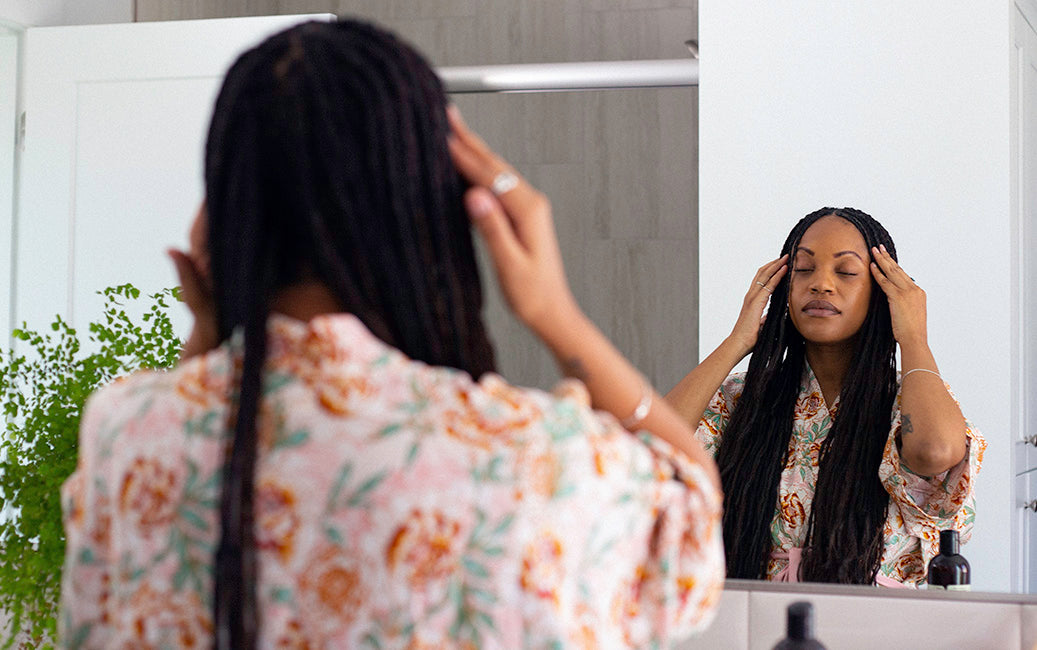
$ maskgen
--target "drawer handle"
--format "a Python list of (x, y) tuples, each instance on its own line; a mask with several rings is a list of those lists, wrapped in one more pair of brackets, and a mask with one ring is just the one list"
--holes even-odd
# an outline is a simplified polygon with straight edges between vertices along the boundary
[(1037, 434), (1024, 438), (1024, 442), (1033, 446), (1037, 447)]
[(1025, 508), (1023, 509), (1028, 509), (1034, 512), (1037, 512), (1037, 498), (1029, 503), (1021, 507)]

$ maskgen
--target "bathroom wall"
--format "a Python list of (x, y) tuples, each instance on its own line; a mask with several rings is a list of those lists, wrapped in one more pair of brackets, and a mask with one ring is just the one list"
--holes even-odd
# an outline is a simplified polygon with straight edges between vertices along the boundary
[[(662, 391), (670, 389), (697, 361), (698, 316), (697, 307), (698, 228), (697, 155), (697, 90), (692, 88), (513, 95), (479, 95), (454, 97), (470, 124), (553, 199), (561, 246), (575, 294), (590, 316)], [(514, 0), (355, 1), (137, 0), (138, 21), (208, 18), (283, 13), (331, 12), (373, 19), (395, 30), (418, 46), (436, 66), (600, 60), (687, 58), (686, 40), (697, 35), (697, 2), (693, 0)], [(488, 317), (503, 374), (517, 383), (550, 387), (558, 376), (554, 362), (505, 311), (488, 272), (483, 283), (490, 286)]]

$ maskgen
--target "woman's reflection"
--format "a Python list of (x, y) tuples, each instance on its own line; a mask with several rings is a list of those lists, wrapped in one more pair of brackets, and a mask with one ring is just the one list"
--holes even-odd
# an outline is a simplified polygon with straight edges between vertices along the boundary
[[(732, 334), (666, 396), (689, 421), (699, 423), (696, 435), (717, 458), (726, 499), (723, 523), (728, 577), (907, 586), (923, 584), (929, 559), (939, 552), (939, 530), (953, 527), (967, 540), (975, 518), (973, 486), (986, 442), (965, 418), (941, 377), (927, 342), (925, 293), (897, 264), (894, 244), (884, 227), (860, 210), (825, 208), (804, 217), (786, 238), (781, 257), (763, 266), (754, 277)], [(751, 351), (748, 372), (724, 377)], [(896, 371), (895, 349), (899, 343), (903, 372)]]

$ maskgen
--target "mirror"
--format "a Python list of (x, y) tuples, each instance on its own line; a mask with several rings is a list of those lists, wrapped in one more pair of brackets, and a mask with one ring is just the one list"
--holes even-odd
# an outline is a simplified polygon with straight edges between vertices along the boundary
[[(737, 310), (711, 309), (709, 319), (699, 319), (699, 91), (695, 89), (642, 89), (592, 92), (457, 96), (456, 101), (473, 127), (551, 197), (571, 284), (585, 310), (620, 348), (663, 392), (675, 384), (697, 361), (701, 326), (730, 328)], [(435, 3), (326, 2), (292, 3), (291, 11), (341, 11), (366, 15), (404, 34), (441, 66), (517, 62), (675, 58), (688, 56), (685, 41), (698, 37), (698, 3), (688, 0), (629, 2), (602, 0), (591, 3), (494, 3), (491, 10), (475, 0), (458, 0)], [(503, 374), (516, 383), (549, 387), (558, 375), (551, 360), (505, 312), (495, 290), (488, 291), (488, 315)], [(138, 20), (205, 18), (282, 11), (272, 2), (268, 11), (246, 2), (198, 3), (138, 0), (135, 5)], [(809, 206), (799, 207), (748, 206), (775, 215), (754, 237), (768, 251), (776, 249), (790, 226), (804, 212), (824, 202), (852, 203), (855, 199), (814, 195)], [(985, 525), (983, 509), (998, 510), (1012, 490), (1000, 484), (990, 487), (991, 498), (982, 505), (977, 529)], [(1000, 432), (987, 430), (975, 409), (965, 409), (989, 438)], [(731, 290), (740, 299), (746, 282), (740, 278)], [(189, 222), (190, 208), (167, 217)], [(716, 344), (712, 329), (702, 337), (704, 347)], [(932, 292), (953, 295), (954, 287), (937, 285)], [(0, 83), (0, 110), (10, 87)], [(187, 206), (197, 200), (197, 189), (183, 200)], [(926, 243), (912, 240), (907, 246), (925, 250)], [(715, 153), (717, 134), (710, 132), (711, 153)], [(764, 170), (746, 167), (741, 173), (764, 174)], [(964, 554), (972, 560), (972, 546), (965, 545)], [(984, 584), (977, 573), (976, 588)], [(727, 284), (713, 289), (730, 291)]]

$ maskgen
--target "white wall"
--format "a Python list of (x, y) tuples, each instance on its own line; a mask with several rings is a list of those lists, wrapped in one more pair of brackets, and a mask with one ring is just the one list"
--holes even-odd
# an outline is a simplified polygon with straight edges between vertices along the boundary
[(0, 27), (0, 316), (0, 332), (4, 333), (0, 339), (0, 346), (8, 347), (7, 334), (11, 329), (7, 316), (10, 312), (12, 253), (12, 232), (14, 209), (16, 108), (17, 96), (16, 92), (19, 36)]
[(777, 256), (788, 231), (801, 216), (823, 206), (855, 206), (873, 215), (887, 227), (897, 244), (902, 265), (928, 293), (930, 343), (943, 374), (955, 390), (965, 412), (988, 438), (989, 446), (978, 484), (978, 512), (976, 532), (964, 551), (972, 565), (976, 590), (1009, 590), (1010, 468), (1011, 419), (1007, 402), (1011, 386), (1011, 283), (1009, 107), (1009, 1), (974, 3), (906, 3), (895, 0), (847, 3), (800, 0), (779, 3), (701, 0), (699, 20), (701, 59), (700, 106), (700, 355), (705, 356), (729, 333), (756, 268)]

